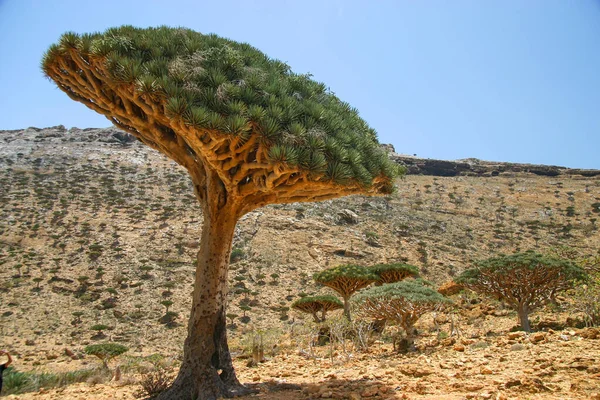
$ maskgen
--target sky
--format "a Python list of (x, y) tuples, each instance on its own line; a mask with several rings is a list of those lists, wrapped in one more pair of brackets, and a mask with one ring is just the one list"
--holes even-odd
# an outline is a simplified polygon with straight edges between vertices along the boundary
[(556, 165), (600, 169), (600, 0), (405, 1), (303, 0), (221, 0), (217, 1), (143, 0), (96, 1), (80, 0), (0, 0), (0, 130), (61, 125), (78, 128), (111, 126), (108, 120), (70, 99), (42, 75), (39, 64), (44, 51), (66, 31), (93, 32), (125, 24), (143, 27), (163, 25), (180, 26), (252, 44), (270, 56), (287, 62), (295, 73), (313, 73), (314, 79), (323, 82), (339, 97), (358, 109), (361, 115), (378, 133), (380, 143), (392, 143), (398, 153), (415, 154), (420, 157), (452, 160), (472, 157), (486, 160)]

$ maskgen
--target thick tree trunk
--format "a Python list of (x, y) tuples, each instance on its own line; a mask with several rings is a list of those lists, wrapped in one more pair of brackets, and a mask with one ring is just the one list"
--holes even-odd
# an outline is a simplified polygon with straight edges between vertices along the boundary
[(414, 343), (416, 338), (414, 324), (418, 318), (412, 317), (408, 315), (404, 315), (403, 320), (401, 323), (402, 329), (404, 330), (405, 336), (403, 339), (401, 336), (398, 345), (395, 349), (398, 353), (406, 353), (410, 351), (414, 351), (415, 347)]
[(197, 266), (191, 314), (188, 326), (188, 335), (185, 341), (183, 361), (178, 375), (171, 387), (159, 396), (159, 400), (204, 400), (248, 394), (250, 390), (241, 385), (236, 376), (227, 343), (226, 323), (227, 276), (232, 242), (238, 215), (236, 207), (206, 202), (204, 209), (204, 221)]
[(519, 304), (518, 307), (518, 316), (520, 324), (521, 327), (523, 331), (527, 332), (531, 332), (531, 329), (529, 320), (528, 316), (529, 312), (528, 306), (525, 304)]

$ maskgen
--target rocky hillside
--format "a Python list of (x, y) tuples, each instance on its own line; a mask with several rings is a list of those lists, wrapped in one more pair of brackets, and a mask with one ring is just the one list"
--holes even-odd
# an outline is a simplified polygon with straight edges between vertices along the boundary
[[(185, 170), (116, 129), (69, 129), (60, 126), (45, 129), (31, 128), (15, 131), (0, 131), (0, 307), (1, 345), (18, 352), (21, 367), (43, 364), (52, 369), (71, 368), (65, 364), (76, 358), (82, 346), (104, 336), (131, 346), (132, 354), (179, 354), (184, 336), (202, 217)], [(545, 250), (565, 245), (582, 254), (597, 254), (600, 241), (600, 171), (467, 160), (456, 162), (429, 160), (392, 154), (410, 173), (397, 182), (398, 192), (388, 197), (374, 198), (356, 196), (332, 201), (264, 207), (245, 216), (237, 227), (230, 277), (230, 335), (242, 337), (249, 329), (283, 330), (302, 317), (288, 309), (299, 293), (325, 293), (326, 289), (315, 286), (310, 276), (322, 268), (343, 263), (373, 264), (383, 262), (404, 261), (418, 266), (425, 278), (440, 284), (469, 266), (472, 261), (497, 254), (529, 249)], [(97, 323), (111, 327), (100, 334), (90, 328)], [(76, 356), (62, 357), (65, 347)], [(160, 303), (165, 299), (174, 302), (168, 307)]]

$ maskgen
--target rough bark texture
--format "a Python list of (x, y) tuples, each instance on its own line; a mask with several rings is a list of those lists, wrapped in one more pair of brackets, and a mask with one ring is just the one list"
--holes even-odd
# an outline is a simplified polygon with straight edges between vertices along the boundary
[(347, 321), (351, 321), (350, 306), (349, 300), (349, 296), (345, 296), (343, 297), (344, 309), (344, 316), (349, 320)]
[(241, 385), (234, 371), (226, 337), (226, 310), (228, 266), (234, 232), (239, 215), (239, 205), (232, 199), (227, 197), (226, 193), (219, 189), (220, 181), (209, 173), (205, 187), (197, 193), (203, 205), (204, 217), (202, 236), (198, 257), (191, 313), (188, 325), (188, 335), (185, 341), (183, 362), (178, 375), (171, 388), (161, 394), (157, 399), (180, 400), (212, 399), (247, 394), (251, 391)]
[(528, 317), (529, 313), (529, 308), (527, 304), (519, 304), (518, 309), (518, 314), (520, 325), (523, 331), (527, 332), (531, 332), (531, 329), (530, 322)]

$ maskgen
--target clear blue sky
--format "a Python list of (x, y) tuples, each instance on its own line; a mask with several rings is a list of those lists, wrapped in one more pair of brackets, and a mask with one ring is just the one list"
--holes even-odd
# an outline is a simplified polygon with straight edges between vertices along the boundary
[(362, 116), (378, 131), (380, 142), (394, 144), (398, 152), (429, 158), (452, 159), (472, 157), (489, 160), (551, 164), (585, 168), (600, 168), (600, 2), (591, 0), (413, 1), (369, 1), (322, 0), (318, 1), (250, 0), (189, 1), (169, 0), (118, 1), (56, 0), (0, 0), (0, 129), (16, 129), (31, 126), (43, 127), (62, 124), (68, 127), (102, 127), (111, 125), (107, 120), (70, 99), (42, 76), (38, 64), (45, 49), (65, 31), (90, 32), (124, 24), (143, 27), (160, 25), (183, 26), (205, 33), (211, 32), (256, 46), (270, 56), (287, 62), (296, 72), (313, 74), (316, 79), (325, 83), (341, 98), (359, 109)]

